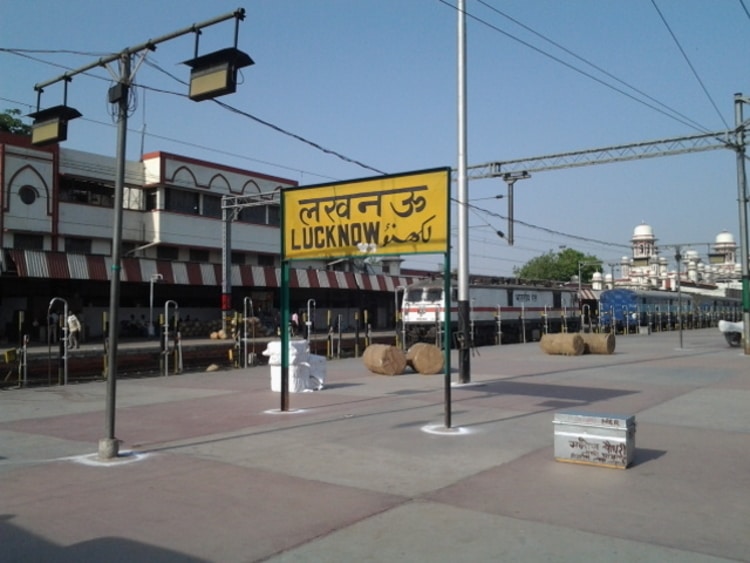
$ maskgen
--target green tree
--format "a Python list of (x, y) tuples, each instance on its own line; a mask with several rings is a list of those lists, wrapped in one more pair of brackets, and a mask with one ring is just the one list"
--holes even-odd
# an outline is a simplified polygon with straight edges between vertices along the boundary
[(17, 109), (7, 109), (2, 113), (0, 115), (0, 131), (21, 135), (31, 135), (31, 126), (24, 123), (18, 116), (21, 116), (21, 111)]
[(558, 252), (550, 251), (532, 259), (520, 268), (514, 268), (514, 274), (518, 277), (528, 279), (560, 281), (567, 281), (579, 275), (579, 263), (582, 282), (587, 283), (591, 280), (592, 274), (602, 268), (596, 264), (601, 264), (601, 260), (593, 255), (588, 255), (576, 250), (567, 248)]

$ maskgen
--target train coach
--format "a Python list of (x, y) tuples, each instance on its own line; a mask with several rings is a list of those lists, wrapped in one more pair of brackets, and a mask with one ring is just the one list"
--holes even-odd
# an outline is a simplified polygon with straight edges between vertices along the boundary
[[(515, 343), (539, 340), (543, 334), (579, 330), (580, 317), (578, 313), (577, 292), (573, 289), (551, 285), (520, 284), (512, 281), (495, 283), (469, 283), (469, 317), (470, 343), (475, 346), (503, 343)], [(405, 288), (403, 296), (401, 315), (402, 328), (407, 346), (416, 342), (429, 342), (441, 345), (446, 312), (446, 303), (443, 280), (439, 278), (418, 282)], [(459, 333), (458, 302), (456, 281), (451, 282), (450, 310), (449, 314), (452, 345), (456, 345)]]
[(679, 327), (681, 322), (683, 328), (700, 328), (717, 326), (719, 319), (737, 320), (741, 314), (741, 299), (715, 295), (707, 293), (681, 292), (617, 288), (603, 291), (599, 298), (599, 320), (602, 330), (620, 332), (633, 332), (644, 326), (651, 330), (673, 330)]

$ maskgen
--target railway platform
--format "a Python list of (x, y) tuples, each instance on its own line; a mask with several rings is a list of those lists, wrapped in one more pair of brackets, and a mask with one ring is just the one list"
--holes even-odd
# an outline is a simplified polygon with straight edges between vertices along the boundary
[[(750, 358), (728, 344), (716, 329), (686, 331), (681, 346), (675, 333), (620, 336), (613, 355), (556, 356), (544, 354), (537, 343), (480, 348), (471, 358), (471, 383), (457, 386), (456, 355), (451, 392), (452, 427), (445, 428), (445, 380), (439, 375), (376, 376), (357, 358), (328, 361), (324, 390), (290, 395), (289, 410), (280, 411), (280, 395), (271, 391), (268, 366), (118, 381), (115, 435), (122, 441), (118, 459), (104, 462), (96, 457), (98, 440), (104, 437), (106, 383), (99, 381), (70, 386), (0, 390), (0, 561), (318, 562), (343, 561), (576, 561), (706, 562), (750, 561), (750, 413)], [(618, 469), (557, 462), (553, 454), (553, 417), (563, 409), (635, 416), (635, 461), (628, 469)]]

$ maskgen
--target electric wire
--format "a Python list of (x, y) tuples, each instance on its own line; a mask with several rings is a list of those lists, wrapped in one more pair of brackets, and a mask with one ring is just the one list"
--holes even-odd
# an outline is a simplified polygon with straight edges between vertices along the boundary
[[(243, 160), (248, 162), (257, 163), (293, 172), (302, 176), (306, 175), (327, 180), (335, 181), (341, 179), (319, 173), (274, 162), (250, 157), (246, 155), (236, 153), (199, 144), (154, 133), (146, 133), (142, 130), (137, 130), (129, 128), (127, 132), (143, 135), (150, 138), (157, 139), (179, 145)], [(0, 96), (0, 100), (19, 106), (27, 108), (30, 112), (35, 110), (35, 106), (24, 102)], [(107, 127), (111, 127), (114, 125), (84, 116), (80, 120), (90, 123)], [(158, 89), (139, 84), (138, 87), (144, 90), (160, 91)], [(173, 92), (165, 92), (169, 94), (173, 94)]]
[(695, 128), (704, 132), (710, 132), (710, 129), (693, 120), (689, 117), (646, 93), (642, 90), (628, 83), (587, 59), (577, 54), (559, 43), (540, 33), (502, 11), (492, 6), (483, 0), (476, 1), (489, 9), (504, 17), (529, 32), (596, 70), (642, 96), (652, 101), (667, 110), (692, 123)]
[(726, 129), (730, 129), (730, 127), (719, 110), (717, 105), (708, 91), (704, 83), (679, 41), (657, 4), (655, 0), (651, 0), (651, 2), (669, 33), (682, 55), (705, 94), (721, 120), (724, 124)]
[[(349, 157), (339, 152), (324, 146), (249, 113), (245, 112), (218, 100), (214, 99), (212, 101), (225, 109), (241, 115), (277, 132), (308, 145), (324, 153), (338, 158), (348, 163), (353, 164), (384, 176), (386, 172)], [(5, 52), (51, 66), (67, 70), (73, 70), (69, 66), (51, 62), (30, 55), (27, 53), (65, 53), (86, 54), (81, 52), (59, 50), (58, 51), (0, 48), (0, 52)], [(223, 151), (218, 151), (198, 144), (188, 143), (163, 136), (148, 134), (148, 136), (227, 155), (247, 159), (247, 157)], [(132, 95), (134, 88), (187, 98), (187, 94), (135, 83), (130, 90)], [(271, 165), (320, 178), (335, 180), (337, 179), (326, 175), (253, 159), (248, 160)], [(163, 73), (184, 86), (186, 82), (146, 58), (144, 63)], [(129, 115), (137, 110), (137, 102), (132, 97), (129, 101)], [(87, 72), (83, 75), (112, 83), (111, 79)], [(116, 119), (116, 109), (108, 109), (112, 117)], [(27, 105), (13, 101), (21, 105)]]
[[(209, 100), (227, 110), (252, 120), (273, 130), (310, 146), (324, 153), (338, 158), (348, 163), (353, 164), (381, 175), (385, 175), (386, 172), (344, 155), (334, 150), (325, 147), (300, 135), (291, 132), (281, 127), (271, 123), (245, 111), (239, 109), (224, 102), (214, 99)], [(168, 76), (179, 83), (187, 86), (186, 82), (147, 59), (145, 63)], [(169, 92), (182, 97), (188, 97), (186, 94), (175, 92)]]
[[(574, 240), (594, 243), (604, 245), (611, 247), (630, 248), (630, 246), (614, 243), (577, 235), (570, 234), (525, 222), (514, 218), (514, 223), (545, 232), (553, 235), (560, 236)], [(500, 219), (507, 220), (507, 218), (498, 213), (479, 207), (467, 202), (465, 205), (470, 208), (486, 214)]]
[[(465, 15), (469, 18), (518, 43), (591, 80), (659, 113), (692, 129), (702, 132), (707, 132), (689, 121), (674, 115), (615, 86), (607, 82), (540, 48), (535, 46), (528, 42), (507, 32), (493, 24), (477, 16), (465, 11)], [(445, 0), (436, 0), (439, 2), (455, 10), (459, 9)]]

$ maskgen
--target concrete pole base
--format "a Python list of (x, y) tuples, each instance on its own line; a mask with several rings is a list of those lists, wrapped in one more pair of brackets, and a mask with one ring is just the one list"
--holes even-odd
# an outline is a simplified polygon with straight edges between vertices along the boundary
[(99, 440), (98, 447), (98, 456), (100, 460), (111, 460), (117, 458), (119, 451), (120, 440), (113, 438), (105, 438)]

